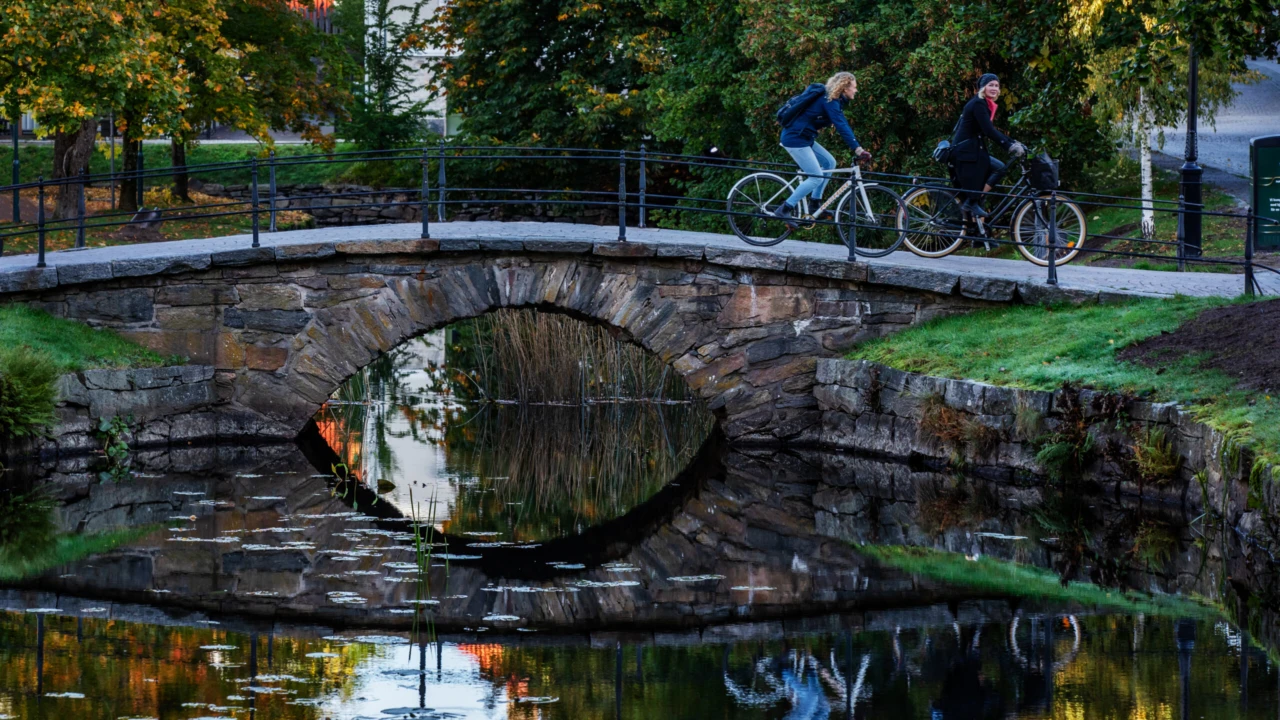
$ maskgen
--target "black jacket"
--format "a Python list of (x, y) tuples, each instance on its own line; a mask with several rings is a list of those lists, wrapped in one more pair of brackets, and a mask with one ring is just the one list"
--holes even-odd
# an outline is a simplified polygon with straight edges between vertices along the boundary
[(983, 98), (975, 96), (967, 102), (962, 112), (952, 151), (952, 157), (959, 186), (963, 189), (981, 191), (989, 172), (988, 137), (1006, 150), (1013, 144), (1013, 140), (999, 131), (992, 122), (989, 108)]

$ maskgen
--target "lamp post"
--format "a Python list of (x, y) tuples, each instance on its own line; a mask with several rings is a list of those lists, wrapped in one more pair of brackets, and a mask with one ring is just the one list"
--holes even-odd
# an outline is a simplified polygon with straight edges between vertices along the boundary
[(1191, 39), (1189, 53), (1188, 103), (1186, 123), (1185, 153), (1180, 182), (1180, 209), (1183, 221), (1182, 256), (1193, 258), (1200, 257), (1202, 253), (1202, 186), (1201, 181), (1203, 170), (1198, 164), (1197, 125), (1198, 93), (1198, 60), (1194, 34)]

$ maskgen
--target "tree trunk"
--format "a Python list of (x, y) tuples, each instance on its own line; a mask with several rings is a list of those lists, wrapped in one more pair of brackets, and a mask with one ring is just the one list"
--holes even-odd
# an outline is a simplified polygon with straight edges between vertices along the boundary
[(1138, 106), (1135, 121), (1135, 134), (1138, 146), (1141, 175), (1142, 218), (1141, 222), (1142, 236), (1146, 239), (1153, 239), (1155, 232), (1155, 219), (1153, 201), (1153, 173), (1150, 132), (1145, 101), (1140, 89)]
[[(76, 178), (83, 170), (87, 169), (97, 135), (96, 119), (87, 119), (75, 130), (71, 132), (58, 131), (55, 136), (53, 179)], [(79, 200), (80, 186), (77, 182), (59, 185), (56, 191), (56, 203), (53, 215), (53, 220), (63, 220), (77, 217), (79, 210)]]
[(140, 147), (140, 140), (132, 139), (126, 135), (123, 139), (122, 146), (122, 156), (123, 162), (120, 179), (120, 189), (118, 209), (124, 212), (135, 212), (139, 209), (136, 196), (138, 184), (136, 175), (137, 169), (137, 154)]
[(191, 203), (191, 199), (189, 195), (189, 178), (186, 169), (186, 143), (175, 138), (171, 142), (172, 163), (173, 170), (174, 196), (182, 202)]

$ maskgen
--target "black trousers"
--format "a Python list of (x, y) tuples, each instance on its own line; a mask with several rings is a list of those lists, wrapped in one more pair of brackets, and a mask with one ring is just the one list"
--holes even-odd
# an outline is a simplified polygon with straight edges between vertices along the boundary
[(994, 156), (989, 156), (989, 174), (985, 183), (993, 188), (1007, 175), (1009, 169), (1008, 165)]

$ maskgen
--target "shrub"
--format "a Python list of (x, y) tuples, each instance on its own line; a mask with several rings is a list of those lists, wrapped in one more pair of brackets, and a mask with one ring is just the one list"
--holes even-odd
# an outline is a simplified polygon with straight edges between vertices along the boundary
[(38, 434), (53, 424), (56, 399), (55, 383), (59, 374), (58, 366), (49, 355), (25, 345), (0, 350), (0, 437), (23, 437)]

